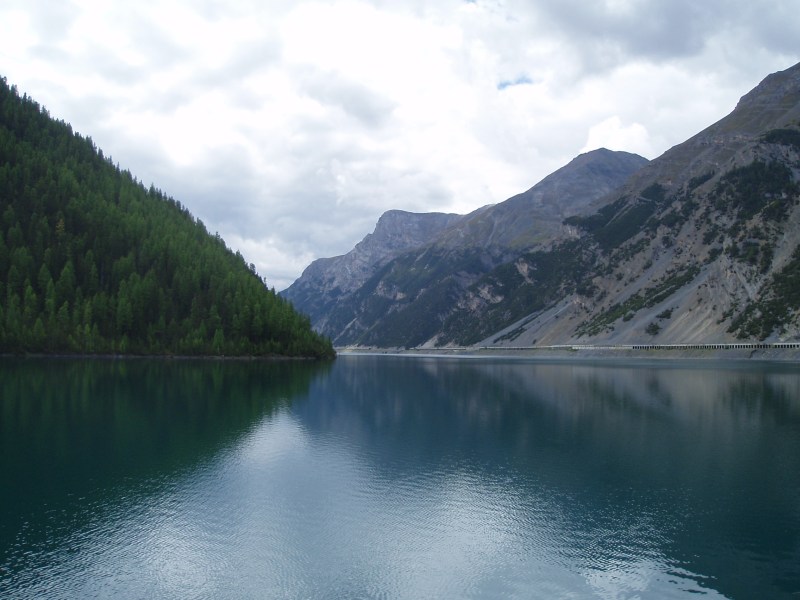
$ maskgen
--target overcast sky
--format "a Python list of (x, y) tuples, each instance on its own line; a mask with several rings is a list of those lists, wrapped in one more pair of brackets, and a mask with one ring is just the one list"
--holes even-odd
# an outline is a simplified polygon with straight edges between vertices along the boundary
[(797, 0), (474, 0), (331, 0), (324, 2), (269, 0), (3, 0), (0, 4), (0, 74), (83, 134), (147, 185), (151, 183), (181, 202), (250, 261), (276, 290), (286, 288), (314, 258), (343, 254), (368, 233), (384, 210), (466, 212), (525, 190), (578, 154), (599, 147), (631, 151), (651, 159), (729, 113), (740, 97), (767, 75), (800, 61), (800, 23)]

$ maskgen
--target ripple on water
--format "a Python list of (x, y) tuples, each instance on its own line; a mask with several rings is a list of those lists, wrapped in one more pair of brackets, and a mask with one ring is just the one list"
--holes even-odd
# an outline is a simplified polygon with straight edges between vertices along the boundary
[[(792, 417), (780, 412), (760, 434), (758, 415), (749, 410), (747, 430), (726, 417), (730, 394), (718, 405), (711, 423), (703, 417), (701, 432), (712, 440), (692, 448), (690, 460), (681, 461), (685, 440), (697, 438), (693, 408), (707, 399), (695, 398), (674, 415), (669, 402), (659, 402), (657, 411), (635, 393), (641, 374), (623, 369), (601, 371), (585, 365), (567, 378), (542, 366), (461, 367), (436, 363), (421, 374), (406, 360), (400, 373), (387, 400), (380, 394), (385, 378), (377, 366), (375, 377), (355, 378), (300, 395), (294, 405), (273, 410), (242, 425), (207, 452), (205, 437), (179, 460), (151, 463), (148, 472), (108, 478), (103, 485), (86, 485), (83, 493), (22, 514), (3, 557), (0, 591), (13, 590), (12, 597), (415, 598), (681, 598), (693, 593), (722, 598), (720, 590), (746, 586), (723, 562), (751, 575), (766, 572), (767, 584), (737, 589), (775, 590), (774, 579), (796, 573), (796, 469), (786, 469), (780, 485), (764, 486), (771, 523), (763, 526), (747, 512), (759, 498), (746, 497), (745, 510), (729, 499), (742, 489), (737, 480), (765, 481), (755, 469), (734, 470), (768, 439), (770, 452), (781, 452), (780, 465), (798, 466), (798, 444), (780, 427)], [(710, 490), (702, 487), (710, 473), (728, 469)], [(746, 438), (743, 444), (713, 445), (716, 426), (722, 440)], [(763, 528), (781, 526), (790, 533), (764, 537)], [(722, 507), (713, 500), (726, 491), (729, 498)], [(404, 379), (423, 380), (403, 391)], [(657, 386), (665, 394), (672, 377)], [(658, 375), (649, 372), (645, 391)], [(578, 378), (580, 396), (570, 387)]]

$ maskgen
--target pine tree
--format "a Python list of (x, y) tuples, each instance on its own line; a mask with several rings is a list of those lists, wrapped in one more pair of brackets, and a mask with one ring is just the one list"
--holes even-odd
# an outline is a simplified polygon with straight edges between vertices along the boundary
[(213, 236), (185, 207), (152, 186), (147, 188), (104, 156), (90, 139), (76, 135), (68, 124), (54, 120), (34, 102), (0, 79), (0, 348), (0, 352), (133, 352), (147, 354), (288, 354), (326, 358), (335, 356), (330, 341), (311, 331), (309, 321), (268, 288), (242, 256), (229, 250), (220, 236)]

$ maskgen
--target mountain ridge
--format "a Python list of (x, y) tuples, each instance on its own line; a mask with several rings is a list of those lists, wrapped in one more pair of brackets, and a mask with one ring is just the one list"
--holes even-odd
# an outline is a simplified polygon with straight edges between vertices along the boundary
[[(629, 180), (628, 184), (632, 187), (638, 186), (640, 181), (655, 177), (659, 178), (664, 185), (671, 186), (674, 180), (687, 182), (696, 177), (702, 177), (707, 173), (709, 164), (718, 164), (730, 159), (743, 145), (753, 142), (764, 130), (783, 127), (793, 120), (800, 120), (800, 63), (788, 69), (769, 75), (754, 88), (741, 97), (732, 111), (721, 119), (705, 128), (685, 141), (670, 148)], [(600, 199), (596, 207), (605, 203), (606, 199)]]
[(585, 267), (580, 276), (589, 279), (597, 294), (564, 294), (539, 313), (531, 312), (479, 341), (489, 345), (524, 345), (559, 343), (733, 342), (742, 339), (794, 339), (797, 335), (797, 311), (800, 301), (789, 289), (779, 297), (796, 313), (775, 318), (775, 302), (770, 300), (774, 281), (797, 279), (799, 160), (800, 64), (769, 77), (743, 97), (731, 113), (682, 144), (676, 145), (634, 175), (618, 192), (600, 200), (594, 222), (573, 219), (572, 224), (583, 227), (582, 248), (596, 263)]
[[(648, 160), (634, 154), (600, 149), (580, 155), (526, 191), (498, 204), (485, 206), (465, 215), (438, 216), (437, 227), (428, 228), (429, 237), (417, 237), (403, 249), (394, 244), (377, 254), (381, 260), (363, 261), (365, 249), (376, 240), (375, 233), (368, 235), (347, 255), (314, 261), (297, 281), (282, 293), (311, 318), (315, 328), (343, 344), (361, 335), (383, 317), (417, 301), (440, 304), (448, 297), (471, 284), (483, 274), (515, 256), (521, 248), (530, 248), (549, 242), (557, 235), (565, 235), (569, 228), (562, 224), (564, 217), (581, 212), (592, 200), (618, 185)], [(362, 265), (357, 287), (340, 285), (341, 281), (356, 282), (346, 271), (355, 261)], [(561, 188), (582, 191), (571, 196), (569, 204), (556, 202)], [(405, 215), (405, 219), (424, 217), (390, 210), (378, 222), (376, 232), (382, 229), (381, 224), (391, 215)]]
[[(327, 333), (338, 344), (386, 347), (434, 347), (455, 345), (518, 346), (569, 343), (667, 343), (797, 339), (800, 334), (800, 77), (800, 64), (770, 75), (740, 99), (731, 113), (632, 173), (611, 192), (599, 194), (578, 211), (566, 216), (539, 240), (523, 226), (524, 244), (512, 244), (521, 235), (511, 227), (499, 230), (491, 220), (511, 205), (498, 205), (447, 228), (434, 243), (394, 257), (327, 315)], [(505, 245), (494, 246), (494, 239), (504, 239)], [(472, 238), (463, 232), (478, 229)], [(530, 190), (508, 200), (523, 198)]]
[[(456, 236), (460, 242), (471, 237), (464, 229), (474, 230), (472, 244), (486, 248), (497, 247), (508, 249), (523, 249), (548, 240), (562, 229), (562, 223), (565, 218), (585, 211), (597, 197), (610, 192), (637, 169), (647, 164), (647, 159), (632, 153), (616, 151), (600, 148), (579, 155), (524, 192), (511, 197), (501, 203), (485, 207), (466, 216), (465, 220), (457, 223), (437, 241), (443, 245), (448, 245), (448, 241)], [(481, 237), (480, 228), (487, 229), (485, 221), (491, 221), (491, 234)]]

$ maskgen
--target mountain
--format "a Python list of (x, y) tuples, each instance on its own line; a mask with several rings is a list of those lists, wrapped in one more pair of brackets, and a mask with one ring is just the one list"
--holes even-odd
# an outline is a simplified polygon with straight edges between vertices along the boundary
[(266, 286), (240, 254), (231, 252), (218, 236), (213, 236), (182, 206), (153, 187), (146, 188), (128, 172), (119, 170), (90, 140), (74, 133), (68, 124), (52, 119), (44, 108), (0, 79), (0, 353), (286, 355), (323, 358), (335, 356), (330, 341), (312, 331), (309, 320)]
[(427, 244), (446, 227), (461, 219), (460, 215), (437, 213), (418, 214), (392, 209), (381, 216), (373, 233), (369, 234), (349, 252), (342, 256), (318, 259), (306, 268), (300, 278), (281, 294), (310, 317), (316, 328), (322, 331), (326, 329), (327, 314), (336, 304), (356, 291), (381, 267), (400, 254)]
[(313, 326), (339, 344), (416, 345), (426, 341), (457, 306), (452, 301), (482, 276), (526, 250), (546, 244), (571, 229), (563, 225), (564, 218), (578, 214), (601, 195), (617, 187), (648, 161), (633, 154), (602, 149), (579, 156), (529, 190), (496, 205), (484, 207), (468, 215), (416, 215), (392, 210), (381, 217), (375, 231), (345, 256), (315, 261), (292, 286), (282, 293), (300, 310), (311, 316)]
[(579, 343), (706, 343), (748, 340), (786, 341), (800, 338), (800, 64), (769, 76), (743, 98), (726, 117), (646, 165), (633, 165), (627, 176), (611, 177), (603, 191), (592, 196), (593, 180), (554, 184), (579, 161), (589, 163), (608, 152), (583, 156), (523, 194), (452, 223), (426, 245), (397, 255), (324, 315), (324, 330), (336, 343), (391, 347), (470, 345), (521, 346)]
[(458, 308), (438, 332), (436, 343), (526, 346), (568, 343), (694, 343), (796, 339), (800, 333), (800, 113), (800, 64), (767, 77), (760, 85), (743, 97), (730, 115), (662, 155), (633, 175), (623, 187), (597, 201), (595, 214), (568, 217), (564, 224), (576, 228), (572, 239), (562, 240), (547, 250), (523, 254), (485, 276), (456, 300)]
[(648, 161), (639, 155), (623, 152), (616, 152), (602, 148), (578, 156), (565, 166), (552, 173), (528, 190), (496, 205), (484, 208), (471, 214), (437, 241), (437, 245), (451, 248), (472, 246), (503, 255), (529, 249), (543, 243), (547, 243), (564, 230), (563, 223), (565, 218), (584, 212), (594, 201), (617, 188)]

